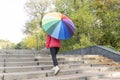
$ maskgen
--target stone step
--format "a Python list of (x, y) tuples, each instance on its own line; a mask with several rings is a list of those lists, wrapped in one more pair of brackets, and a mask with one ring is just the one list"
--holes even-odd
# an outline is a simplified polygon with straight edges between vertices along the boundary
[[(108, 63), (110, 66), (111, 64), (119, 64), (112, 60), (102, 56), (99, 56), (99, 55), (58, 55), (59, 57), (64, 57), (66, 61), (84, 61), (84, 63), (88, 64), (89, 63), (93, 64), (93, 63), (103, 63), (103, 64), (107, 64)], [(74, 57), (74, 58), (73, 58)], [(120, 64), (119, 65), (120, 65)]]
[[(17, 58), (0, 59), (0, 63), (2, 67), (2, 65), (14, 63), (13, 64), (17, 62), (21, 63), (21, 62), (35, 62), (35, 63), (38, 62), (37, 64), (39, 64), (39, 61), (41, 61), (42, 62), (43, 61), (43, 62), (52, 61), (50, 57), (44, 57), (44, 58), (19, 58), (19, 59)], [(92, 64), (111, 65), (112, 66), (113, 64), (115, 65), (116, 64), (116, 66), (120, 66), (120, 64), (116, 64), (117, 63), (107, 62), (106, 60), (105, 62), (99, 62), (99, 60), (81, 60), (81, 61), (78, 61), (78, 62), (82, 62), (83, 64), (91, 64), (92, 65)], [(63, 61), (63, 65), (65, 61), (67, 62), (64, 58), (58, 58), (58, 63), (59, 61)], [(75, 61), (71, 61), (71, 62), (75, 62)], [(50, 62), (50, 64), (53, 62)], [(4, 61), (5, 63), (3, 63)], [(70, 62), (70, 61), (67, 61)], [(77, 61), (76, 61), (77, 62)], [(24, 65), (23, 66), (24, 66)]]
[[(21, 67), (24, 66), (33, 66), (46, 65), (50, 65), (54, 63), (51, 61), (28, 61), (26, 62), (0, 62), (0, 67), (11, 67), (18, 66), (16, 67), (21, 66)], [(58, 63), (60, 64), (58, 65), (63, 64), (68, 64), (77, 63), (79, 65), (84, 65), (93, 67), (98, 66), (109, 66), (105, 64), (83, 64), (83, 62), (79, 61), (75, 62), (77, 61), (59, 61)]]
[(120, 80), (120, 78), (99, 78), (101, 79), (96, 79), (99, 80)]
[[(4, 67), (17, 66), (28, 66), (41, 65), (46, 65), (53, 64), (53, 62), (51, 61), (29, 61), (25, 62), (0, 62), (0, 67), (6, 66)], [(80, 61), (60, 61), (57, 63), (61, 64), (65, 64), (74, 63), (83, 63)]]
[(98, 60), (83, 60), (83, 63), (86, 64), (109, 64), (113, 62), (109, 62), (107, 61), (101, 62)]
[(6, 56), (4, 57), (9, 56), (34, 56), (34, 54), (0, 54), (1, 57), (3, 57)]
[(0, 80), (24, 80), (28, 79), (39, 80), (87, 80), (110, 79), (111, 77), (111, 76), (115, 78), (113, 79), (119, 78), (114, 75), (120, 76), (120, 71), (116, 72), (113, 70), (111, 69), (116, 68), (120, 67), (116, 65), (112, 66), (108, 65), (108, 63), (113, 63), (113, 61), (106, 58), (102, 56), (90, 55), (86, 56), (88, 55), (58, 55), (58, 59), (59, 65), (61, 69), (58, 75), (56, 76), (54, 76), (54, 72), (52, 70), (51, 72), (52, 64), (53, 64), (52, 61), (51, 57), (49, 54), (43, 55), (45, 53), (39, 54), (30, 54), (32, 55), (26, 54), (20, 54), (16, 53), (12, 54), (13, 53), (8, 53), (6, 54), (0, 54), (0, 73)]
[[(32, 57), (32, 58), (27, 57), (25, 58), (26, 57), (23, 57), (19, 58), (0, 58), (0, 62), (21, 62), (25, 61), (23, 62), (30, 61), (50, 61), (53, 60), (49, 57), (37, 58)], [(62, 61), (60, 60), (64, 61), (66, 59), (62, 58), (58, 58), (58, 61)]]
[[(27, 72), (23, 72), (9, 73), (1, 73), (0, 76), (2, 76), (0, 79), (5, 78), (2, 80), (21, 80), (35, 78), (42, 77), (43, 78), (50, 77), (54, 77), (54, 72), (50, 70), (46, 70), (44, 71), (37, 71)], [(73, 74), (71, 75), (76, 74), (84, 74), (85, 72), (85, 75), (89, 74), (93, 75), (94, 74), (102, 74), (103, 76), (103, 73), (102, 72), (94, 71), (94, 72), (90, 70), (85, 70), (73, 69), (69, 69), (67, 70), (61, 70), (57, 76), (68, 75), (69, 75)], [(109, 74), (110, 75), (114, 73), (109, 73), (111, 72), (107, 73), (108, 74), (104, 73), (104, 74), (108, 75)], [(117, 74), (119, 73), (115, 73), (113, 74)], [(49, 80), (51, 78), (47, 79)]]
[(0, 56), (0, 58), (4, 59), (5, 57), (5, 59), (8, 58), (32, 58), (36, 56), (26, 56), (28, 55), (24, 56), (26, 55), (18, 56), (20, 55), (13, 56), (15, 55), (11, 55), (7, 56)]
[(84, 73), (80, 73), (78, 74), (65, 75), (60, 76), (48, 77), (43, 77), (39, 78), (27, 79), (24, 80), (87, 80), (87, 78), (94, 75), (95, 76), (100, 76), (97, 74), (84, 74), (86, 73), (82, 74)]
[[(4, 58), (6, 57), (2, 57), (1, 56), (0, 61), (6, 60), (7, 61), (14, 59), (12, 60), (16, 60), (19, 59), (17, 60), (22, 59), (36, 59), (40, 60), (38, 59), (42, 60), (40, 59), (49, 60), (51, 59), (51, 56), (47, 57), (39, 57), (31, 56), (33, 57), (25, 56), (22, 55), (22, 57), (14, 57), (16, 56), (10, 57), (8, 57)], [(72, 57), (72, 58), (67, 57), (69, 58), (59, 57), (58, 56), (58, 60), (61, 59), (68, 61), (82, 61), (80, 60), (89, 61), (94, 61), (101, 62), (101, 60), (85, 60), (81, 58), (77, 58), (79, 59), (75, 58)], [(18, 56), (19, 56), (19, 55), (18, 54)], [(108, 62), (109, 62), (109, 61), (108, 60)]]
[[(15, 54), (11, 55), (7, 54), (9, 55), (0, 55), (2, 58), (6, 58), (4, 57), (9, 58), (11, 57), (14, 58), (16, 57), (17, 59), (18, 57), (21, 58), (25, 57), (26, 58), (31, 55), (28, 55), (30, 54), (23, 54), (17, 55)], [(84, 60), (84, 59), (80, 57), (82, 56), (76, 56), (78, 57), (73, 56), (75, 57), (74, 59), (72, 55), (72, 57), (60, 56), (58, 57), (61, 57), (69, 61), (74, 61), (72, 60), (77, 61)], [(32, 55), (30, 56), (37, 58), (39, 58), (39, 56)], [(107, 59), (103, 59), (106, 61), (110, 62), (112, 60)], [(98, 60), (96, 61), (101, 61), (99, 62), (104, 61), (102, 60)], [(49, 54), (49, 57), (45, 57), (48, 58), (51, 56)], [(97, 59), (93, 59), (91, 60), (95, 60)], [(40, 58), (42, 58), (41, 55)], [(104, 57), (103, 56), (103, 58), (104, 58)], [(89, 59), (87, 61), (90, 59), (86, 58)]]
[(31, 50), (27, 50), (19, 49), (21, 50), (11, 49), (1, 49), (0, 52), (1, 53), (14, 54), (14, 53), (17, 54), (15, 53), (20, 54), (25, 53), (26, 54), (39, 53), (41, 51)]
[(16, 55), (24, 54), (28, 55), (31, 54), (29, 55), (39, 54), (35, 52), (34, 53), (30, 53), (22, 52), (24, 53), (14, 52), (15, 53), (3, 52), (4, 53), (0, 52), (0, 54), (4, 55), (2, 54), (7, 55), (5, 54), (9, 55), (18, 54)]
[[(60, 57), (64, 57), (65, 59), (70, 61), (73, 60), (77, 61), (82, 60), (88, 60), (86, 61), (91, 60), (96, 60), (102, 62), (106, 61), (110, 62), (114, 62), (114, 61), (108, 58), (102, 56), (96, 55), (57, 55)], [(73, 57), (74, 57), (74, 58), (73, 59)]]
[[(27, 71), (38, 71), (39, 70), (40, 71), (40, 70), (51, 70), (53, 66), (53, 65), (40, 65), (40, 66), (22, 66), (21, 68), (20, 66), (16, 66), (16, 67), (14, 66), (14, 67), (0, 67), (0, 71), (2, 73), (4, 72), (4, 73), (9, 73), (9, 72), (27, 72)], [(106, 71), (106, 70), (110, 70), (111, 69), (111, 67), (102, 67), (102, 66), (100, 67), (98, 66), (98, 67), (92, 67), (88, 65), (88, 66), (87, 65), (81, 65), (81, 66), (77, 64), (64, 64), (62, 65), (63, 64), (59, 65), (62, 70), (65, 70), (65, 69), (72, 69), (72, 68), (74, 69), (75, 68), (76, 69), (77, 68), (77, 69), (80, 69), (80, 70), (83, 69), (84, 70), (84, 69), (87, 69), (87, 70), (98, 70), (98, 71)], [(113, 68), (113, 67), (112, 68)], [(114, 68), (115, 68), (115, 67)]]
[[(82, 73), (72, 74), (66, 75), (62, 75), (58, 76), (57, 74), (57, 76), (43, 77), (36, 78), (28, 79), (22, 79), (25, 80), (97, 80), (101, 77), (112, 77), (114, 73), (115, 74), (119, 74), (119, 75), (116, 76), (120, 76), (120, 74), (119, 73), (115, 72), (117, 73), (108, 72), (106, 73), (102, 73), (98, 72), (100, 73), (96, 72), (90, 72), (92, 73), (86, 72), (80, 72)], [(103, 80), (104, 80), (104, 79), (103, 78)]]
[[(98, 55), (64, 55), (61, 54), (57, 56), (63, 57), (67, 60), (78, 60), (76, 61), (81, 60), (99, 60), (101, 62), (107, 61), (110, 62), (114, 62), (114, 61), (106, 57)], [(73, 57), (74, 57), (74, 58), (73, 59)]]
[[(47, 70), (45, 71), (38, 71), (30, 72), (26, 72), (12, 73), (8, 73), (0, 74), (0, 75), (4, 75), (4, 76), (0, 78), (4, 80), (20, 80), (33, 78), (44, 77), (48, 76), (48, 72), (50, 77), (51, 74), (51, 76), (55, 75), (53, 73), (53, 71)], [(5, 79), (3, 79), (3, 78), (4, 78)]]

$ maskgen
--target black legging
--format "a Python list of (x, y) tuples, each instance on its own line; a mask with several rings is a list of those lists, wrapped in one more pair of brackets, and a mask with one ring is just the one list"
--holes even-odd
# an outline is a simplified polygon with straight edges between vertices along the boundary
[(58, 64), (56, 56), (59, 50), (59, 48), (57, 47), (52, 47), (51, 49), (50, 47), (50, 51), (52, 58), (54, 67), (55, 66), (59, 65)]

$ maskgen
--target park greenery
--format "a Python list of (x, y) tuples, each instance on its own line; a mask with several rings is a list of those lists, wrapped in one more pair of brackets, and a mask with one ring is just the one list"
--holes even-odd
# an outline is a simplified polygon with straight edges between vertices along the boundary
[(42, 28), (42, 19), (44, 15), (48, 12), (50, 12), (55, 11), (60, 12), (68, 16), (73, 22), (76, 27), (76, 30), (74, 35), (71, 39), (65, 40), (62, 41), (62, 46), (60, 50), (62, 51), (79, 49), (80, 48), (84, 48), (90, 46), (99, 45), (106, 46), (115, 50), (120, 51), (120, 5), (120, 1), (118, 0), (28, 0), (25, 5), (25, 9), (28, 14), (29, 14), (30, 18), (26, 23), (24, 33), (25, 33), (27, 37), (24, 39), (13, 48), (20, 49), (35, 49), (39, 50), (45, 47), (45, 35), (46, 35)]
[(0, 43), (0, 49), (6, 49), (10, 48), (14, 49), (16, 45), (13, 43), (7, 40), (2, 40), (1, 38)]

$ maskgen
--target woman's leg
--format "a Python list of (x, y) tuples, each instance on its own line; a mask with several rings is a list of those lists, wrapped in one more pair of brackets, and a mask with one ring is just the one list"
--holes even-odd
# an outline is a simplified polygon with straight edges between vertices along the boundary
[(50, 48), (51, 56), (53, 61), (53, 65), (56, 66), (58, 66), (58, 64), (56, 56), (59, 50), (59, 48), (57, 47), (52, 47), (54, 48)]
[(50, 49), (50, 50), (53, 62), (54, 67), (51, 69), (54, 70), (54, 74), (57, 75), (57, 74), (60, 70), (60, 67), (59, 69), (58, 64), (56, 56), (59, 50), (59, 48), (55, 47), (51, 48)]

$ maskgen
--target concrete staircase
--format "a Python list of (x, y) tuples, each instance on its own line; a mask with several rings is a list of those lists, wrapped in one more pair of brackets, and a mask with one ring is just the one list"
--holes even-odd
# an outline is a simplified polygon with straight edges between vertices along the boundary
[(118, 62), (116, 62), (105, 57), (97, 55), (66, 55), (60, 54), (58, 55), (58, 59), (59, 65), (61, 69), (58, 75), (55, 76), (53, 71), (51, 70), (52, 68), (53, 67), (51, 58), (49, 54), (43, 53), (41, 54), (40, 52), (39, 54), (34, 52), (35, 53), (29, 52), (30, 53), (25, 52), (21, 52), (11, 53), (1, 52), (0, 55), (0, 80), (120, 80), (120, 63)]

